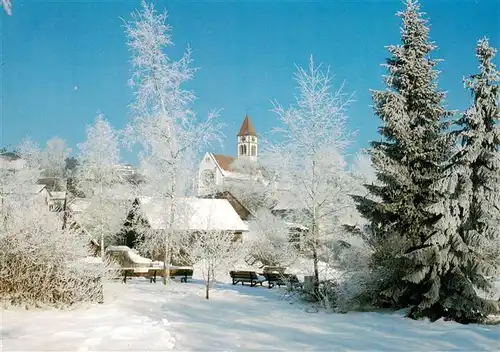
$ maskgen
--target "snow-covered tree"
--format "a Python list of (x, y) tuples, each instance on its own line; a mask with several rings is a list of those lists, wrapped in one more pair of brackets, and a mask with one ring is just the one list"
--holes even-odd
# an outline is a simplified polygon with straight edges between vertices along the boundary
[(407, 0), (405, 11), (397, 13), (403, 22), (401, 44), (387, 47), (392, 56), (386, 62), (388, 74), (385, 78), (386, 90), (373, 92), (374, 108), (383, 123), (379, 130), (384, 139), (372, 142), (371, 154), (378, 181), (367, 186), (371, 194), (365, 197), (355, 196), (359, 210), (369, 223), (369, 240), (374, 252), (372, 258), (372, 275), (378, 285), (374, 299), (377, 305), (388, 305), (395, 308), (410, 308), (409, 316), (415, 318), (425, 316), (436, 319), (444, 316), (460, 320), (454, 311), (448, 310), (448, 300), (457, 293), (457, 271), (460, 266), (461, 241), (457, 231), (459, 223), (454, 214), (446, 168), (452, 152), (452, 142), (446, 131), (452, 113), (442, 106), (445, 93), (438, 90), (437, 81), (439, 72), (434, 69), (438, 60), (429, 57), (436, 47), (429, 39), (429, 28), (417, 1)]
[(3, 303), (39, 307), (44, 305), (65, 306), (85, 301), (96, 301), (102, 298), (102, 288), (98, 278), (101, 274), (100, 266), (87, 265), (83, 261), (88, 254), (87, 248), (88, 240), (68, 229), (62, 229), (62, 219), (55, 213), (49, 211), (43, 195), (38, 193), (39, 187), (35, 184), (41, 173), (41, 151), (33, 142), (25, 141), (19, 148), (20, 157), (26, 161), (25, 168), (15, 172), (6, 172), (0, 176), (1, 183), (0, 252), (0, 295)]
[(9, 16), (12, 15), (12, 4), (10, 0), (2, 0), (2, 5), (5, 11)]
[[(168, 224), (174, 223), (176, 197), (184, 195), (194, 188), (196, 164), (200, 151), (213, 141), (219, 140), (220, 125), (214, 122), (218, 113), (210, 113), (207, 119), (202, 122), (197, 121), (195, 114), (189, 107), (195, 98), (193, 92), (183, 89), (182, 85), (192, 79), (195, 70), (189, 67), (192, 62), (189, 49), (180, 60), (173, 60), (165, 50), (173, 45), (170, 33), (171, 29), (166, 23), (167, 13), (157, 13), (153, 6), (143, 1), (141, 10), (133, 13), (130, 21), (126, 23), (126, 31), (134, 72), (130, 82), (135, 91), (136, 100), (133, 106), (135, 118), (125, 131), (131, 144), (138, 143), (141, 147), (140, 160), (142, 173), (145, 179), (143, 193), (152, 196), (171, 199)], [(168, 225), (166, 230), (154, 236), (162, 236), (164, 251), (165, 285), (168, 278), (168, 265), (172, 232)]]
[(319, 276), (318, 263), (321, 252), (326, 249), (325, 244), (331, 243), (342, 230), (343, 218), (352, 207), (353, 202), (348, 195), (351, 188), (351, 180), (346, 170), (346, 163), (343, 155), (351, 137), (346, 125), (346, 109), (351, 101), (351, 96), (346, 95), (341, 86), (336, 92), (331, 89), (331, 77), (329, 70), (323, 71), (320, 66), (315, 66), (312, 56), (308, 69), (298, 68), (295, 77), (300, 92), (295, 104), (286, 109), (276, 102), (274, 109), (282, 125), (275, 129), (275, 142), (266, 146), (261, 158), (265, 167), (276, 175), (280, 187), (285, 190), (278, 198), (278, 205), (283, 204), (282, 209), (288, 209), (287, 220), (304, 225), (308, 230), (303, 233), (304, 248), (313, 260), (314, 275), (317, 282)]
[[(227, 273), (237, 262), (243, 255), (243, 247), (240, 240), (236, 238), (234, 232), (226, 231), (202, 231), (190, 236), (186, 235), (183, 247), (184, 255), (184, 259), (192, 263), (196, 264), (201, 271), (205, 284), (205, 298), (209, 300), (210, 291), (219, 276)], [(185, 240), (189, 240), (188, 244)]]
[(66, 164), (66, 160), (71, 152), (71, 148), (66, 147), (66, 143), (62, 138), (55, 137), (46, 142), (46, 146), (42, 154), (42, 163), (43, 175), (46, 177), (52, 177), (61, 179), (65, 176)]
[(465, 82), (473, 97), (473, 104), (458, 121), (459, 130), (452, 132), (457, 135), (460, 148), (453, 158), (450, 170), (451, 178), (454, 182), (454, 202), (455, 212), (461, 224), (458, 234), (453, 240), (453, 253), (456, 259), (451, 273), (454, 281), (453, 290), (445, 299), (443, 305), (458, 321), (478, 321), (495, 312), (495, 306), (481, 298), (475, 290), (491, 291), (494, 287), (487, 277), (498, 273), (500, 268), (500, 110), (499, 105), (500, 89), (499, 85), (500, 74), (493, 63), (496, 50), (490, 46), (488, 40), (480, 39), (476, 49), (480, 72), (471, 76)]
[(78, 145), (80, 152), (78, 156), (78, 166), (76, 174), (77, 184), (77, 189), (84, 194), (90, 204), (78, 220), (83, 227), (100, 241), (101, 257), (105, 258), (105, 246), (109, 244), (110, 239), (118, 234), (127, 214), (127, 209), (120, 209), (120, 204), (126, 203), (127, 194), (117, 194), (118, 177), (116, 167), (120, 160), (120, 155), (118, 134), (105, 119), (102, 114), (98, 114), (93, 126), (87, 126), (87, 138), (85, 142)]
[(228, 191), (233, 195), (251, 212), (256, 212), (263, 208), (270, 209), (275, 201), (273, 191), (272, 184), (270, 184), (271, 178), (269, 174), (258, 161), (244, 158), (238, 158), (231, 163), (231, 172), (236, 175), (233, 179), (227, 178), (219, 191)]
[(249, 231), (248, 235), (244, 237), (244, 244), (247, 249), (250, 256), (264, 265), (286, 267), (292, 264), (296, 259), (298, 255), (298, 251), (291, 235), (290, 228), (283, 219), (273, 214), (267, 208), (262, 208), (254, 214), (249, 222)]
[(64, 180), (67, 176), (66, 161), (72, 149), (66, 146), (66, 143), (62, 138), (54, 137), (47, 142), (41, 156), (41, 163), (43, 171), (42, 176), (46, 178), (51, 178), (54, 182), (48, 191), (53, 191), (65, 189), (67, 188)]

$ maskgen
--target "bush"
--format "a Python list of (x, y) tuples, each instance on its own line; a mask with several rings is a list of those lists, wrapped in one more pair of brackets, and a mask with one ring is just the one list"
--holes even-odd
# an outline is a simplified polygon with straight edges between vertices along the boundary
[(102, 302), (103, 297), (102, 286), (105, 271), (102, 263), (97, 265), (88, 263), (84, 260), (88, 253), (88, 238), (79, 235), (71, 230), (62, 230), (61, 221), (55, 213), (51, 213), (43, 207), (28, 203), (16, 202), (9, 203), (5, 201), (2, 210), (2, 220), (0, 222), (0, 296), (5, 304), (10, 304), (40, 307), (45, 306), (66, 307), (82, 302)]

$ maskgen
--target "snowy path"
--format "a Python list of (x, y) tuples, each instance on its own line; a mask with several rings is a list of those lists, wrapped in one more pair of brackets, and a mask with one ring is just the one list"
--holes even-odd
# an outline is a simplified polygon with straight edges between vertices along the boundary
[(185, 351), (240, 351), (249, 350), (270, 351), (274, 350), (291, 351), (340, 351), (353, 350), (360, 351), (461, 350), (465, 351), (500, 350), (500, 326), (465, 326), (454, 323), (415, 321), (405, 319), (399, 314), (365, 313), (354, 313), (343, 315), (320, 313), (306, 313), (302, 305), (279, 300), (278, 291), (265, 288), (224, 285), (212, 292), (212, 298), (207, 302), (203, 297), (203, 287), (199, 281), (183, 284), (175, 283), (168, 288), (142, 281), (129, 284), (113, 286), (122, 290), (120, 298), (114, 302), (97, 307), (69, 312), (48, 312), (2, 311), (1, 331), (2, 351)]

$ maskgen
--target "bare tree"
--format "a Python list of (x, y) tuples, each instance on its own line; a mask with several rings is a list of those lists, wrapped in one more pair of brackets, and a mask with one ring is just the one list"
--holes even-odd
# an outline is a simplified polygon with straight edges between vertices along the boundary
[(286, 109), (276, 102), (274, 109), (282, 125), (274, 130), (277, 142), (267, 145), (263, 154), (265, 166), (276, 173), (281, 187), (286, 190), (278, 201), (283, 202), (285, 196), (288, 210), (286, 217), (291, 221), (303, 224), (309, 229), (304, 232), (303, 240), (304, 248), (311, 254), (313, 261), (314, 276), (317, 283), (319, 275), (318, 267), (319, 255), (324, 244), (335, 239), (336, 234), (340, 233), (343, 219), (353, 207), (353, 203), (349, 196), (352, 180), (346, 172), (346, 164), (344, 158), (345, 148), (349, 143), (351, 136), (346, 126), (346, 109), (352, 99), (344, 94), (342, 85), (335, 93), (331, 89), (331, 77), (328, 69), (324, 72), (320, 66), (315, 66), (312, 56), (308, 69), (298, 68), (295, 77), (300, 94), (296, 98), (296, 104)]
[[(173, 60), (168, 56), (165, 50), (173, 45), (170, 34), (171, 27), (166, 24), (167, 14), (156, 12), (153, 5), (149, 5), (143, 0), (141, 10), (133, 13), (130, 21), (126, 23), (126, 31), (134, 72), (130, 82), (135, 91), (136, 100), (133, 106), (135, 117), (126, 130), (127, 139), (131, 145), (138, 143), (141, 147), (140, 159), (142, 172), (145, 178), (144, 193), (152, 196), (171, 199), (168, 224), (173, 224), (177, 213), (175, 199), (188, 193), (194, 186), (196, 164), (199, 151), (208, 146), (211, 141), (220, 140), (220, 125), (213, 122), (218, 114), (213, 111), (204, 122), (197, 122), (195, 114), (189, 107), (195, 98), (193, 93), (180, 87), (186, 82), (192, 79), (195, 70), (190, 68), (191, 58), (189, 48), (180, 60)], [(167, 230), (159, 233), (162, 238), (165, 253), (164, 264), (165, 273), (164, 281), (165, 285), (169, 276), (168, 266), (170, 249), (170, 239), (173, 234), (172, 226), (168, 225)]]

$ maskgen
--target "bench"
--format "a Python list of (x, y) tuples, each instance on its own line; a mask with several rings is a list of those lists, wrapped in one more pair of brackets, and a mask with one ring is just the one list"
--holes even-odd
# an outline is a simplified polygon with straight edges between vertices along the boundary
[(263, 275), (265, 276), (265, 277), (268, 282), (268, 288), (272, 288), (277, 285), (280, 289), (281, 286), (290, 286), (291, 288), (300, 287), (302, 286), (297, 276), (293, 274), (268, 273), (267, 273)]
[[(192, 279), (194, 269), (184, 268), (172, 268), (169, 270), (170, 278), (175, 278), (180, 277), (180, 281), (186, 283), (188, 279)], [(164, 276), (164, 269), (162, 268), (150, 268), (148, 272), (148, 276), (150, 279), (150, 283), (156, 283), (156, 280), (157, 276), (162, 277)]]
[(132, 267), (128, 268), (121, 268), (121, 273), (123, 277), (123, 282), (126, 283), (127, 278), (136, 277), (148, 277), (149, 269), (151, 268), (145, 267)]
[(250, 286), (253, 287), (260, 283), (261, 287), (263, 282), (266, 281), (264, 277), (260, 277), (256, 272), (252, 271), (230, 271), (230, 275), (232, 279), (232, 284), (235, 285), (240, 282), (243, 286), (245, 282), (246, 283), (250, 283)]

